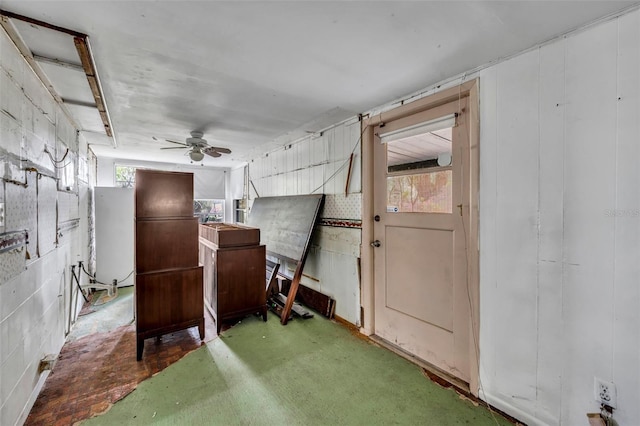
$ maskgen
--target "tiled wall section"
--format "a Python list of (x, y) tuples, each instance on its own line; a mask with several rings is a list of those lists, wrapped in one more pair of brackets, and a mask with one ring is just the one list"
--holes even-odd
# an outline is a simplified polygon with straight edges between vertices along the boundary
[[(250, 187), (249, 191), (251, 199), (261, 196), (301, 195), (312, 193), (326, 193), (324, 208), (320, 214), (322, 220), (314, 235), (301, 282), (305, 285), (336, 299), (336, 314), (354, 324), (360, 324), (360, 284), (358, 271), (361, 237), (361, 136), (360, 122), (354, 118), (327, 130), (320, 135), (313, 135), (251, 160), (249, 164)], [(351, 162), (351, 174), (347, 193), (347, 178)], [(291, 270), (296, 265), (285, 265), (286, 270)]]
[[(83, 209), (84, 217), (80, 214), (77, 187), (70, 192), (59, 192), (54, 178), (57, 173), (47, 151), (59, 159), (68, 148), (75, 158), (88, 155), (86, 146), (79, 146), (77, 133), (57, 104), (23, 59), (4, 31), (0, 30), (0, 164), (3, 179), (0, 185), (0, 192), (5, 211), (5, 226), (0, 228), (3, 242), (28, 230), (28, 244), (0, 252), (0, 425), (18, 425), (27, 413), (42, 383), (42, 376), (37, 372), (39, 362), (45, 355), (58, 353), (63, 343), (71, 309), (70, 264), (87, 258), (88, 222), (86, 203)], [(59, 206), (62, 217), (79, 218), (79, 227), (68, 231), (66, 241), (56, 241), (56, 210)], [(37, 172), (27, 170), (35, 168)]]

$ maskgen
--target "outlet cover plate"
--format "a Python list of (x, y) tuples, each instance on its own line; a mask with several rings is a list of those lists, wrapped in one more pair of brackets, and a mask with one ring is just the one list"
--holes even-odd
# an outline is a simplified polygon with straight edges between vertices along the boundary
[(597, 377), (594, 377), (594, 399), (598, 402), (613, 408), (616, 408), (616, 391), (615, 384), (611, 382), (605, 381)]

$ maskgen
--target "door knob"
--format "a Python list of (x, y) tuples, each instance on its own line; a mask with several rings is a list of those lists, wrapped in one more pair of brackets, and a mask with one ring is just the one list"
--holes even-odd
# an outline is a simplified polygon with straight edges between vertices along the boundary
[(375, 221), (378, 222), (380, 221), (380, 217), (379, 215), (375, 215), (374, 218)]
[(381, 244), (379, 240), (376, 240), (371, 243), (371, 246), (376, 248), (381, 246)]

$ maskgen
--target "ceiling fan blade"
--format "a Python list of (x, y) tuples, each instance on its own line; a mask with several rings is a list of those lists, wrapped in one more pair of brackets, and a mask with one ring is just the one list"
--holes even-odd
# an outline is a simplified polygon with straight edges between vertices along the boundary
[(201, 151), (203, 152), (203, 153), (212, 157), (216, 158), (221, 156), (221, 153), (213, 149), (208, 148)]
[(231, 150), (227, 148), (219, 147), (210, 147), (211, 149), (223, 154), (230, 154), (231, 152)]
[(186, 144), (182, 142), (175, 141), (167, 139), (164, 140), (167, 142), (178, 144), (181, 145), (186, 146)]
[(187, 146), (183, 146), (179, 147), (163, 147), (159, 148), (162, 150), (175, 149), (179, 149), (190, 148)]

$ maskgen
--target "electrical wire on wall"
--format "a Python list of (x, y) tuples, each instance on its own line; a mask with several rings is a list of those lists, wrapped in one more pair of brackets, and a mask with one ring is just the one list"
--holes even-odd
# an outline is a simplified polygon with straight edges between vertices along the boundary
[[(359, 136), (350, 154), (339, 168), (325, 180), (322, 184), (312, 191), (311, 190), (310, 194), (316, 193), (315, 192), (322, 188), (330, 181), (336, 176), (348, 165), (353, 161), (353, 156), (355, 153), (356, 149), (360, 146), (364, 132), (365, 132), (366, 128), (361, 125), (361, 131)], [(360, 117), (359, 122), (362, 122), (362, 117)]]
[(63, 169), (73, 163), (71, 161), (61, 165), (60, 164), (64, 162), (69, 152), (69, 148), (67, 148), (63, 156), (60, 160), (57, 160), (49, 150), (47, 146), (45, 144), (44, 151), (48, 156), (53, 164), (53, 167), (57, 169)]

